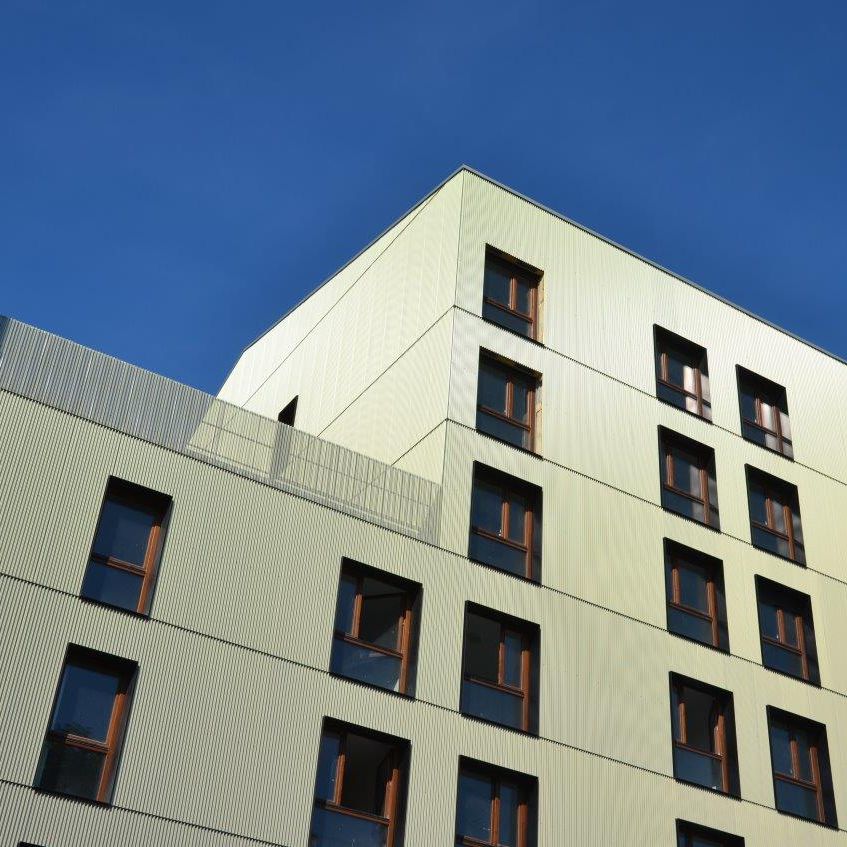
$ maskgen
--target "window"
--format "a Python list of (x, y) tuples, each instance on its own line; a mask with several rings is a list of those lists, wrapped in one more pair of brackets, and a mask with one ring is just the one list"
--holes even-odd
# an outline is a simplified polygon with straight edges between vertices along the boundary
[(309, 847), (400, 847), (402, 840), (403, 791), (408, 762), (409, 745), (407, 741), (326, 720), (321, 734)]
[(535, 581), (540, 581), (541, 539), (541, 491), (536, 487), (510, 476), (475, 463), (473, 482), (469, 558)]
[(732, 695), (728, 692), (671, 673), (671, 691), (674, 775), (676, 779), (737, 796), (739, 789)]
[(769, 730), (776, 808), (780, 811), (837, 827), (837, 823), (825, 726), (768, 706)]
[(693, 824), (682, 820), (677, 820), (677, 847), (744, 847), (744, 838), (715, 830), (711, 828)]
[(762, 660), (765, 667), (808, 681), (816, 685), (820, 684), (810, 597), (761, 577), (756, 576), (756, 585), (759, 621), (762, 647)]
[(478, 430), (506, 442), (527, 450), (535, 450), (537, 376), (514, 365), (506, 363), (486, 353), (480, 353), (476, 426)]
[(784, 388), (743, 368), (737, 367), (740, 402), (742, 433), (744, 438), (793, 459), (793, 449), (787, 403), (786, 392)]
[(489, 247), (486, 251), (482, 313), (484, 318), (509, 330), (537, 341), (540, 336), (538, 324), (538, 306), (541, 272), (525, 264), (509, 258)]
[(83, 598), (141, 614), (148, 615), (165, 535), (165, 523), (171, 501), (168, 496), (112, 477), (108, 482), (81, 592)]
[(665, 564), (668, 630), (676, 634), (727, 651), (729, 646), (722, 562), (718, 560), (666, 539), (665, 544)]
[(657, 395), (660, 399), (677, 407), (710, 421), (712, 417), (710, 401), (707, 355), (705, 349), (656, 325), (654, 329), (655, 344)]
[(662, 483), (661, 495), (663, 508), (720, 530), (714, 453), (711, 448), (660, 427), (660, 451)]
[(132, 662), (71, 645), (67, 652), (35, 778), (35, 787), (47, 791), (105, 803), (110, 801), (116, 770), (128, 714), (131, 686), (137, 668)]
[(278, 413), (278, 422), (294, 427), (298, 400), (298, 396), (296, 396)]
[(751, 539), (753, 546), (805, 565), (805, 557), (797, 487), (747, 465), (748, 498), (751, 526)]
[(333, 673), (404, 694), (412, 694), (414, 689), (414, 649), (417, 639), (413, 630), (414, 608), (420, 594), (420, 586), (346, 560), (342, 566), (336, 609), (334, 636), (330, 668)]
[(538, 700), (537, 693), (539, 632), (536, 626), (468, 604), (465, 615), (461, 709), (462, 713), (528, 732), (537, 732)]
[(518, 773), (497, 768), (462, 758), (459, 769), (456, 828), (456, 845), (465, 845), (473, 847), (536, 847), (536, 780)]

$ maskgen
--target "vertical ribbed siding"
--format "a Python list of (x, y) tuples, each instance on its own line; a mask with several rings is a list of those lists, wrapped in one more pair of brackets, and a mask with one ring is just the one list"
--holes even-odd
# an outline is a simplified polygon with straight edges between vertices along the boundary
[(85, 419), (218, 466), (328, 506), (338, 508), (381, 525), (429, 541), (435, 541), (439, 520), (440, 488), (435, 483), (214, 398), (206, 394), (8, 318), (0, 317), (0, 389), (13, 392)]

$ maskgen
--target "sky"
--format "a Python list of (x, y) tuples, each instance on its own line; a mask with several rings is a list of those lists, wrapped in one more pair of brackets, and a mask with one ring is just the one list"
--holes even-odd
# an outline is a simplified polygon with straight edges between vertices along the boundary
[(146, 1), (142, 3), (4, 0), (0, 4), (0, 312), (207, 391), (216, 393), (243, 348), (463, 162), (833, 353), (847, 358), (847, 4), (840, 0), (684, 3), (659, 0), (570, 2), (332, 3)]

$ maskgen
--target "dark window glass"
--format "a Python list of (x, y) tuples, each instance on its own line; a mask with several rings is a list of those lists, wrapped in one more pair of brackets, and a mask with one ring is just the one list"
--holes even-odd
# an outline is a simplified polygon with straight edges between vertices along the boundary
[(714, 456), (714, 451), (708, 447), (660, 427), (660, 468), (662, 484), (661, 490), (662, 504), (664, 508), (715, 528), (720, 529)]
[(538, 317), (538, 295), (541, 272), (511, 260), (489, 248), (486, 254), (482, 311), (483, 317), (513, 332), (535, 339), (539, 338)]
[(278, 422), (285, 424), (289, 426), (293, 427), (295, 423), (296, 413), (298, 400), (298, 396), (295, 396), (278, 414)]
[(536, 397), (538, 380), (536, 376), (518, 367), (504, 363), (486, 354), (481, 354), (479, 370), (476, 429), (526, 450), (535, 450)]
[(776, 807), (781, 811), (837, 827), (837, 823), (825, 726), (815, 722), (768, 707), (769, 731)]
[(535, 781), (522, 775), (462, 759), (459, 772), (456, 823), (456, 845), (489, 845), (493, 847), (535, 847), (536, 842), (535, 819)]
[(756, 581), (763, 663), (766, 667), (803, 679), (816, 685), (820, 684), (811, 602), (809, 596), (780, 585), (758, 576)]
[(109, 479), (80, 596), (108, 605), (143, 614), (148, 612), (164, 538), (164, 523), (170, 504), (170, 497), (121, 480)]
[(127, 715), (130, 684), (135, 672), (134, 663), (71, 646), (65, 660), (35, 779), (35, 788), (105, 803), (109, 801)]
[(751, 539), (754, 546), (804, 565), (806, 561), (800, 515), (797, 487), (747, 465), (748, 498), (751, 526)]
[(677, 634), (728, 651), (729, 645), (722, 563), (718, 560), (678, 544), (665, 540), (665, 567), (668, 616), (668, 629)]
[(655, 327), (657, 396), (662, 400), (708, 420), (712, 417), (711, 413), (707, 357), (705, 349), (661, 328)]
[(414, 608), (420, 593), (420, 586), (346, 560), (342, 567), (336, 608), (334, 637), (330, 668), (333, 673), (401, 693), (412, 694), (414, 689), (415, 619)]
[(461, 708), (462, 713), (525, 731), (537, 731), (537, 696), (538, 628), (533, 625), (500, 616), (496, 613), (469, 605), (465, 615), (464, 650)]
[(326, 720), (323, 730), (319, 752), (314, 805), (309, 843), (310, 847), (399, 847), (403, 804), (402, 789), (408, 756), (408, 742)]
[(677, 820), (677, 847), (744, 847), (744, 838), (715, 830), (711, 828), (693, 824), (685, 821)]
[(742, 433), (746, 439), (793, 459), (793, 448), (785, 388), (739, 367), (738, 372)]
[(675, 778), (728, 794), (739, 795), (732, 697), (731, 693), (673, 674), (671, 680), (672, 726)]
[(540, 581), (541, 536), (541, 489), (481, 465), (474, 466), (469, 553), (470, 558), (526, 578)]

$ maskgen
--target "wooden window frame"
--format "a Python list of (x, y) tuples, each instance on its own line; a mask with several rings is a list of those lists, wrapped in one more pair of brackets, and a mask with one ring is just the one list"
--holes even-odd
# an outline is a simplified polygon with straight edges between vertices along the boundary
[[(802, 677), (789, 673), (785, 674), (815, 685), (820, 686), (815, 643), (808, 645), (805, 630), (807, 623), (814, 636), (814, 624), (811, 608), (811, 598), (803, 593), (758, 576), (756, 580), (757, 604), (759, 615), (761, 642), (781, 649), (801, 658)], [(761, 608), (764, 604), (776, 611), (778, 638), (765, 635), (761, 625)], [(787, 640), (788, 628), (792, 625), (786, 621), (787, 614), (794, 617), (793, 625), (797, 642), (797, 647)], [(762, 662), (764, 666), (781, 673), (785, 672), (766, 664), (763, 650)], [(812, 675), (812, 663), (814, 663), (816, 674)]]
[[(539, 288), (542, 276), (541, 272), (488, 246), (485, 257), (485, 272), (491, 264), (498, 266), (500, 270), (508, 272), (510, 277), (509, 286), (509, 303), (503, 303), (485, 293), (485, 282), (483, 278), (483, 303), (493, 307), (529, 325), (530, 332), (525, 335), (495, 321), (496, 325), (511, 332), (537, 342), (540, 336), (538, 316), (539, 296)], [(521, 282), (529, 288), (530, 310), (526, 314), (517, 308), (518, 298), (518, 286)]]
[[(386, 827), (386, 847), (394, 847), (399, 825), (400, 798), (403, 775), (402, 766), (406, 751), (401, 746), (399, 739), (385, 736), (357, 727), (326, 722), (321, 733), (321, 741), (327, 735), (336, 735), (339, 739), (339, 752), (335, 764), (334, 792), (331, 801), (315, 797), (314, 805), (340, 815), (381, 825)], [(346, 753), (347, 739), (350, 734), (371, 738), (376, 738), (382, 742), (393, 745), (390, 764), (391, 774), (386, 783), (383, 801), (383, 811), (388, 813), (382, 816), (346, 807), (341, 804), (346, 770)]]
[[(710, 471), (714, 466), (714, 452), (711, 448), (681, 436), (670, 430), (660, 427), (660, 442), (663, 473), (661, 483), (662, 489), (703, 506), (704, 520), (700, 521), (696, 518), (688, 518), (715, 529), (719, 529), (719, 516), (712, 517), (712, 510), (718, 511), (717, 502), (712, 503), (709, 488), (711, 476)], [(674, 449), (686, 452), (696, 460), (699, 473), (700, 493), (699, 498), (676, 485), (675, 474)], [(676, 514), (681, 514), (671, 509)]]
[[(505, 413), (493, 408), (486, 406), (479, 402), (479, 392), (477, 398), (477, 415), (483, 414), (500, 420), (525, 431), (528, 436), (528, 446), (516, 445), (484, 430), (480, 430), (491, 437), (530, 452), (535, 452), (536, 442), (536, 419), (537, 415), (536, 400), (539, 380), (537, 375), (526, 369), (498, 357), (486, 351), (480, 350), (479, 372), (480, 376), (484, 366), (498, 372), (505, 377), (506, 387), (506, 409)], [(520, 384), (527, 389), (527, 402), (528, 422), (524, 422), (514, 416), (514, 393), (516, 384)]]
[(482, 777), (491, 782), (490, 809), (490, 822), (491, 840), (485, 841), (456, 832), (455, 844), (465, 847), (498, 847), (501, 821), (501, 797), (503, 783), (510, 783), (518, 787), (520, 795), (517, 812), (517, 823), (518, 835), (516, 847), (531, 847), (529, 828), (531, 795), (532, 788), (527, 778), (522, 775), (462, 758), (460, 759), (459, 776), (465, 773)]
[(692, 823), (688, 821), (677, 819), (677, 847), (693, 847), (695, 838), (709, 839), (722, 847), (744, 847), (745, 842), (743, 837), (716, 830), (710, 827)]
[[(538, 583), (540, 579), (535, 563), (535, 536), (536, 512), (540, 511), (538, 490), (530, 484), (482, 465), (475, 464), (472, 485), (472, 501), (477, 483), (497, 489), (500, 493), (501, 505), (500, 532), (495, 533), (471, 523), (470, 533), (520, 551), (524, 554), (525, 568), (523, 578)], [(510, 527), (510, 497), (521, 498), (524, 504), (524, 537), (522, 542), (518, 542), (503, 534)], [(505, 573), (513, 572), (497, 567)]]
[[(748, 500), (751, 526), (782, 540), (788, 544), (789, 555), (785, 556), (756, 544), (751, 536), (751, 542), (756, 548), (790, 560), (802, 566), (806, 566), (805, 555), (805, 542), (799, 542), (799, 546), (803, 552), (803, 559), (797, 559), (798, 542), (794, 531), (794, 508), (796, 504), (796, 517), (803, 528), (799, 506), (799, 493), (796, 486), (747, 465)], [(767, 523), (763, 524), (753, 518), (752, 508), (750, 504), (752, 491), (755, 486), (763, 491), (765, 499), (765, 510)], [(790, 500), (781, 506), (784, 523), (787, 531), (783, 532), (776, 528), (774, 499)]]
[[(354, 596), (350, 635), (334, 628), (333, 639), (401, 660), (401, 668), (398, 694), (409, 694), (411, 648), (414, 622), (414, 608), (417, 592), (413, 584), (394, 578), (392, 574), (371, 569), (346, 559), (342, 564), (341, 579), (347, 577), (356, 581), (356, 592)], [(360, 638), (363, 601), (363, 590), (364, 580), (369, 577), (394, 585), (405, 595), (405, 606), (398, 619), (398, 647), (393, 649), (374, 644)]]
[[(706, 645), (725, 652), (729, 652), (728, 637), (726, 646), (721, 644), (721, 624), (727, 627), (727, 621), (721, 619), (721, 607), (718, 595), (718, 582), (723, 592), (722, 563), (718, 560), (665, 539), (665, 556), (666, 568), (670, 570), (670, 578), (671, 596), (666, 598), (668, 607), (708, 622), (711, 628), (712, 642)], [(685, 605), (681, 600), (680, 564), (696, 566), (707, 571), (706, 584), (707, 600), (709, 608), (709, 615), (698, 609)], [(692, 639), (681, 633), (670, 630), (676, 634), (702, 644), (707, 644), (697, 639)]]
[[(793, 461), (793, 440), (782, 432), (781, 413), (789, 417), (786, 388), (740, 366), (737, 366), (740, 414), (742, 426), (742, 435), (745, 439), (765, 449), (783, 456)], [(749, 426), (775, 438), (778, 445), (777, 449), (756, 441), (747, 436), (744, 431), (744, 426)], [(744, 394), (754, 398), (756, 420), (752, 420), (744, 415), (744, 405), (741, 401)], [(765, 424), (764, 415), (762, 410), (763, 402), (767, 402), (777, 413), (773, 414), (774, 428), (769, 427)]]
[[(707, 396), (703, 389), (703, 375), (708, 376), (707, 353), (705, 348), (687, 339), (657, 325), (654, 325), (654, 341), (656, 356), (657, 395), (660, 400), (709, 422), (712, 420), (710, 396)], [(693, 368), (695, 388), (693, 392), (671, 381), (669, 362), (673, 351), (689, 357), (682, 363)], [(662, 386), (668, 390), (683, 398), (683, 405), (679, 406), (664, 399), (658, 393), (658, 386)], [(686, 397), (691, 398), (697, 403), (697, 412), (686, 409), (684, 403)]]
[[(736, 767), (735, 762), (736, 755), (729, 747), (729, 733), (727, 725), (727, 712), (732, 706), (732, 697), (731, 693), (671, 672), (671, 703), (673, 708), (673, 695), (676, 694), (677, 722), (681, 738), (677, 740), (672, 730), (672, 743), (674, 748), (712, 759), (720, 764), (723, 787), (720, 792), (732, 796), (739, 796), (732, 786), (737, 782), (737, 774), (730, 771)], [(688, 744), (687, 707), (682, 693), (685, 688), (696, 690), (712, 697), (714, 701), (710, 714), (710, 725), (713, 750), (703, 750)], [(699, 783), (692, 783), (676, 774), (676, 757), (674, 757), (674, 778), (682, 782), (704, 786)]]
[[(825, 789), (821, 753), (821, 748), (827, 744), (825, 726), (769, 706), (767, 710), (768, 714), (769, 745), (771, 749), (773, 778), (776, 804), (776, 782), (780, 781), (815, 793), (818, 816), (816, 822), (833, 827), (837, 826), (837, 822), (828, 820), (827, 805), (825, 793), (832, 793), (831, 782), (831, 774), (827, 763), (827, 780), (830, 784)], [(774, 723), (781, 724), (789, 733), (789, 744), (792, 774), (784, 774), (776, 770), (773, 758), (773, 747), (770, 738), (770, 731)], [(809, 782), (801, 777), (794, 775), (801, 773), (799, 744), (796, 735), (798, 730), (815, 735), (815, 739), (809, 746), (809, 758), (813, 781)], [(806, 820), (810, 819), (792, 812), (780, 809), (776, 806), (778, 811)], [(825, 754), (828, 763), (828, 749)]]
[[(533, 680), (534, 646), (538, 640), (538, 630), (533, 625), (504, 616), (493, 611), (467, 603), (465, 613), (465, 631), (463, 639), (462, 680), (522, 699), (521, 713), (522, 717), (521, 726), (516, 729), (531, 734), (533, 725)], [(473, 675), (467, 672), (467, 619), (470, 614), (496, 622), (500, 628), (498, 647), (498, 679), (496, 683)], [(521, 688), (508, 684), (505, 679), (506, 639), (509, 634), (518, 635), (521, 641)], [(487, 720), (475, 715), (470, 715), (479, 720)]]
[[(148, 616), (164, 544), (167, 523), (172, 503), (169, 496), (137, 484), (115, 477), (110, 477), (104, 493), (86, 568), (83, 586), (92, 562), (137, 576), (142, 579), (138, 602), (134, 610), (111, 604), (97, 598), (80, 593), (83, 599), (142, 616)], [(149, 533), (142, 565), (95, 552), (106, 506), (109, 501), (119, 503), (145, 512), (153, 516), (153, 524)]]
[[(112, 794), (116, 772), (121, 753), (137, 666), (128, 660), (104, 654), (70, 644), (64, 658), (42, 747), (42, 757), (45, 753), (47, 741), (59, 742), (65, 746), (97, 753), (105, 756), (95, 797), (91, 798), (35, 787), (48, 793), (55, 793), (81, 800), (108, 805)], [(56, 731), (52, 727), (66, 670), (70, 666), (93, 670), (118, 678), (119, 684), (113, 701), (105, 743), (72, 733)]]

